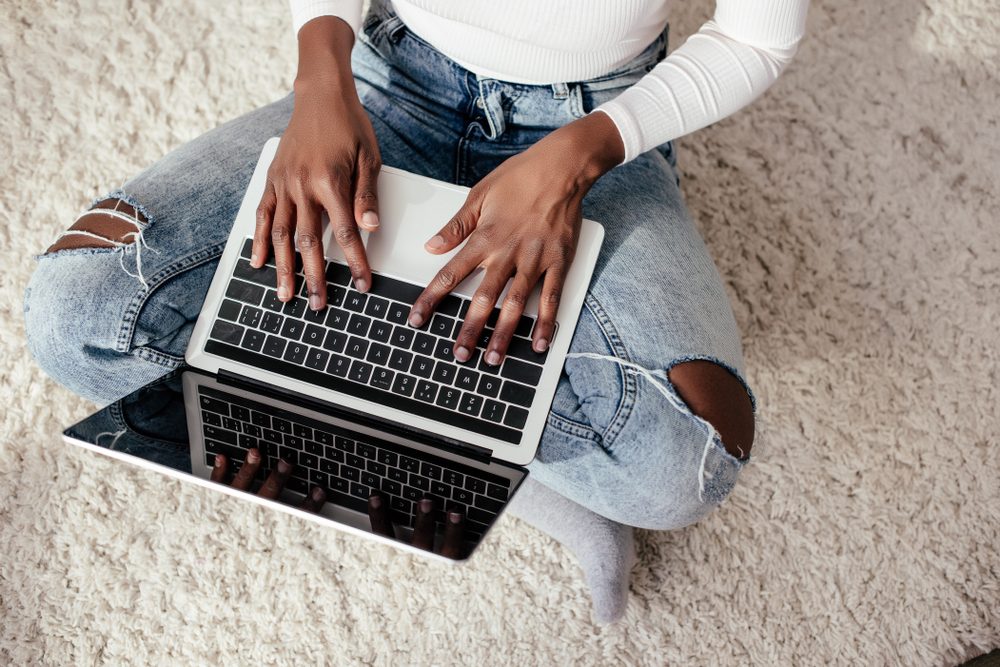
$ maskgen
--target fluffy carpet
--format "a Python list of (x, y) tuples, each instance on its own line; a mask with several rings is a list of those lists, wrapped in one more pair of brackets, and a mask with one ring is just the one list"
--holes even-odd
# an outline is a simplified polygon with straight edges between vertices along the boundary
[[(0, 662), (19, 665), (171, 664), (641, 664), (950, 665), (1000, 645), (1000, 456), (997, 448), (1000, 258), (996, 219), (1000, 145), (1000, 15), (988, 0), (902, 2), (816, 1), (799, 55), (776, 86), (750, 108), (679, 143), (685, 195), (724, 276), (744, 337), (749, 377), (762, 403), (757, 458), (730, 499), (704, 523), (672, 533), (641, 533), (631, 606), (622, 624), (601, 630), (590, 623), (586, 587), (572, 557), (547, 537), (508, 516), (468, 568), (448, 569), (64, 446), (59, 429), (93, 408), (44, 377), (24, 350), (20, 300), (32, 260), (87, 202), (175, 146), (286, 91), (294, 70), (294, 43), (284, 4), (67, 0), (56, 3), (5, 2), (0, 5), (0, 155), (3, 271), (0, 275)], [(709, 2), (677, 2), (672, 30), (675, 47), (712, 11)]]

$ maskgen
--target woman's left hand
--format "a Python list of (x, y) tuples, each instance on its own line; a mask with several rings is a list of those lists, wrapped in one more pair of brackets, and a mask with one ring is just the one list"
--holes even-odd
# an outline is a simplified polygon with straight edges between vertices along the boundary
[(450, 251), (467, 238), (465, 245), (442, 267), (411, 308), (408, 323), (418, 328), (428, 320), (440, 301), (474, 270), (481, 266), (486, 274), (475, 293), (452, 349), (457, 362), (469, 360), (490, 314), (509, 280), (513, 279), (485, 352), (486, 364), (500, 365), (529, 296), (538, 282), (542, 281), (538, 318), (532, 335), (534, 351), (545, 352), (551, 340), (563, 284), (575, 253), (582, 217), (582, 202), (594, 181), (623, 160), (624, 148), (616, 126), (605, 113), (593, 113), (556, 130), (525, 151), (506, 160), (472, 188), (463, 207), (424, 247), (435, 255)]

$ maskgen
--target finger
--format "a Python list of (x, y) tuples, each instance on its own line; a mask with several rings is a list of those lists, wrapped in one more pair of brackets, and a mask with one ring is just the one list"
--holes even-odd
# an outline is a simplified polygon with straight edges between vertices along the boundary
[(277, 197), (272, 183), (269, 179), (265, 186), (265, 191), (256, 211), (256, 221), (251, 254), (251, 265), (255, 268), (260, 268), (265, 264), (270, 252), (270, 232), (277, 202)]
[[(349, 187), (338, 183), (325, 188), (321, 195), (323, 205), (328, 213), (333, 231), (333, 238), (342, 250), (352, 275), (355, 288), (365, 293), (371, 285), (371, 271), (357, 224), (352, 210), (347, 205)], [(336, 187), (336, 192), (331, 188)]]
[(441, 555), (453, 559), (457, 559), (461, 557), (463, 549), (464, 515), (458, 511), (453, 510), (448, 512), (446, 516), (444, 534), (441, 552)]
[(275, 469), (270, 474), (261, 487), (257, 495), (264, 498), (273, 499), (277, 498), (288, 479), (294, 466), (283, 459), (279, 459)]
[(300, 505), (300, 509), (317, 514), (326, 500), (326, 493), (320, 486), (314, 486)]
[(420, 328), (426, 324), (439, 303), (447, 295), (479, 265), (481, 256), (478, 250), (467, 246), (461, 250), (442, 267), (414, 302), (408, 315), (407, 321), (410, 326)]
[(495, 365), (501, 363), (513, 336), (531, 291), (538, 280), (538, 275), (518, 272), (514, 276), (510, 288), (504, 298), (498, 320), (488, 342), (486, 350), (486, 362)]
[(247, 490), (251, 485), (260, 467), (261, 461), (261, 457), (259, 451), (255, 448), (250, 448), (247, 452), (245, 462), (240, 468), (233, 481), (232, 486), (240, 490)]
[(326, 265), (322, 244), (322, 229), (319, 210), (310, 203), (305, 203), (296, 207), (297, 214), (296, 233), (298, 246), (301, 254), (310, 308), (315, 311), (326, 307), (326, 279), (325, 275)]
[(295, 288), (294, 225), (295, 206), (287, 196), (279, 195), (271, 228), (271, 240), (274, 253), (277, 277), (277, 295), (279, 300), (288, 301), (293, 298)]
[(555, 330), (556, 317), (566, 276), (567, 268), (565, 264), (561, 263), (551, 266), (546, 270), (539, 301), (538, 317), (532, 334), (534, 350), (539, 353), (545, 352), (551, 343)]
[[(513, 272), (513, 266), (488, 267), (483, 280), (473, 296), (471, 303), (453, 347), (453, 353), (457, 361), (464, 361), (471, 357), (473, 351), (499, 296)], [(484, 357), (485, 362), (495, 365), (499, 364), (499, 359), (492, 360)]]
[(420, 500), (417, 504), (416, 516), (414, 529), (412, 537), (412, 546), (427, 550), (433, 550), (434, 537), (435, 533), (434, 506), (433, 500), (429, 498), (425, 498)]
[(373, 155), (363, 151), (359, 156), (356, 175), (354, 201), (354, 217), (357, 224), (368, 231), (374, 231), (380, 224), (378, 212), (377, 183), (378, 177), (381, 167), (381, 160), (377, 153)]
[(211, 481), (222, 483), (225, 479), (228, 468), (228, 461), (226, 455), (216, 453), (214, 459), (213, 466), (210, 477)]
[(389, 516), (388, 509), (385, 499), (380, 492), (375, 491), (371, 495), (368, 502), (368, 510), (372, 531), (378, 534), (393, 538), (395, 538), (395, 532)]
[(438, 254), (449, 251), (458, 245), (476, 229), (480, 210), (478, 196), (470, 192), (469, 196), (465, 203), (455, 215), (432, 237), (425, 244), (425, 248), (430, 252)]

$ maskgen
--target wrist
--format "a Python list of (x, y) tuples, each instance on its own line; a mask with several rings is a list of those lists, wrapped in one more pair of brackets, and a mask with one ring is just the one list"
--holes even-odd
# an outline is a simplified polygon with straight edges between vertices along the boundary
[(564, 132), (569, 145), (569, 149), (574, 156), (578, 180), (588, 187), (624, 160), (625, 152), (624, 144), (616, 125), (608, 115), (602, 112), (594, 112), (559, 129)]
[(319, 87), (343, 87), (347, 85), (353, 86), (353, 76), (350, 59), (354, 41), (353, 29), (344, 20), (334, 16), (321, 16), (307, 22), (298, 32), (298, 67), (294, 85), (296, 92)]

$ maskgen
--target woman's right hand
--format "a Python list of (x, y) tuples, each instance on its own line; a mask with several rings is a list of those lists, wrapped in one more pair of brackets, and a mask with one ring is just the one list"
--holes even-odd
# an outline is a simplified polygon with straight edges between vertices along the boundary
[(346, 257), (356, 288), (364, 293), (371, 285), (371, 274), (358, 226), (370, 232), (378, 228), (377, 180), (382, 162), (374, 130), (356, 91), (349, 61), (354, 33), (345, 21), (328, 15), (307, 22), (299, 32), (299, 64), (293, 113), (268, 171), (268, 180), (257, 213), (251, 263), (257, 269), (265, 264), (273, 245), (277, 278), (277, 297), (287, 302), (296, 294), (294, 250), (297, 233), (311, 310), (320, 310), (326, 306), (326, 263), (322, 246), (321, 212), (326, 211), (334, 231), (333, 236)]

